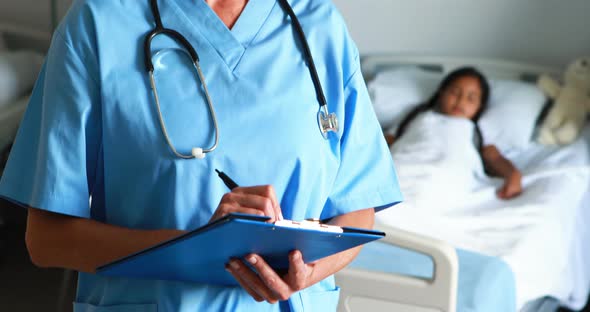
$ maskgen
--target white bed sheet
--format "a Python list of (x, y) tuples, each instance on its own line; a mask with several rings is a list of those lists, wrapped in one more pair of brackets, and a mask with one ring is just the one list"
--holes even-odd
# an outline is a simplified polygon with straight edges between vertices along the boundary
[(506, 155), (524, 172), (523, 183), (525, 189), (522, 195), (510, 201), (496, 199), (495, 190), (502, 182), (498, 179), (492, 179), (462, 200), (463, 204), (451, 209), (437, 209), (438, 207), (414, 207), (402, 204), (377, 214), (377, 220), (382, 223), (447, 241), (458, 247), (501, 258), (509, 264), (516, 276), (517, 302), (519, 309), (527, 302), (545, 296), (555, 297), (565, 306), (575, 309), (582, 308), (588, 296), (590, 279), (590, 247), (590, 212), (590, 126), (585, 128), (584, 135), (571, 145), (558, 148), (552, 148), (534, 144), (522, 151), (508, 151)]

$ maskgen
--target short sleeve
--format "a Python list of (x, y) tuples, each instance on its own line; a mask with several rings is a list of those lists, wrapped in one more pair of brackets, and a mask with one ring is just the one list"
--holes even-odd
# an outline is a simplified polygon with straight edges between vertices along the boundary
[(403, 200), (394, 167), (393, 161), (371, 104), (367, 89), (360, 70), (358, 68), (345, 85), (344, 96), (344, 119), (341, 125), (343, 127), (340, 145), (340, 163), (336, 179), (326, 205), (322, 214), (322, 218), (327, 218), (361, 209), (374, 208), (378, 211), (396, 204)]
[(96, 175), (97, 160), (101, 145), (101, 116), (99, 88), (95, 78), (90, 75), (86, 63), (59, 32), (56, 32), (46, 59), (34, 88), (0, 183), (0, 196), (24, 206), (28, 206), (58, 213), (85, 218), (90, 217), (89, 199), (91, 195)]

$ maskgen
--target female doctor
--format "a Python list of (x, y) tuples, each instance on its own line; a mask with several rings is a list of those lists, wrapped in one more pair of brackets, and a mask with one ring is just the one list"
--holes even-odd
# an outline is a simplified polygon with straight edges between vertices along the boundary
[[(373, 111), (360, 71), (358, 52), (347, 31), (341, 16), (329, 1), (311, 0), (209, 0), (123, 1), (77, 0), (55, 33), (46, 60), (35, 87), (0, 186), (0, 195), (29, 208), (26, 242), (33, 262), (40, 267), (61, 267), (80, 271), (74, 311), (284, 311), (335, 310), (339, 296), (332, 275), (350, 262), (359, 251), (358, 247), (312, 263), (303, 263), (300, 251), (291, 252), (289, 273), (279, 274), (272, 269), (256, 254), (228, 261), (226, 267), (242, 287), (225, 287), (173, 281), (104, 277), (93, 273), (98, 266), (184, 233), (232, 212), (260, 214), (279, 219), (331, 218), (330, 224), (371, 228), (375, 211), (393, 205), (401, 200), (392, 161)], [(215, 173), (215, 168), (224, 171), (242, 186), (230, 192)]]

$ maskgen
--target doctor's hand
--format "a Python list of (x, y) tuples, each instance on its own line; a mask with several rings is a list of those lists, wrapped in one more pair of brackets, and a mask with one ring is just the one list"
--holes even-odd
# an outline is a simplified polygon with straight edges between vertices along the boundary
[(298, 291), (305, 289), (313, 284), (311, 277), (314, 269), (314, 263), (308, 264), (304, 264), (301, 252), (296, 250), (289, 253), (289, 267), (288, 272), (284, 275), (277, 272), (268, 265), (259, 255), (251, 254), (244, 258), (254, 269), (247, 266), (240, 259), (233, 259), (226, 265), (226, 269), (239, 283), (257, 302), (266, 301), (272, 304), (289, 299), (292, 294)]
[(209, 222), (219, 219), (230, 213), (238, 213), (251, 214), (270, 217), (269, 222), (272, 222), (283, 219), (283, 215), (276, 196), (274, 189), (271, 185), (263, 185), (265, 186), (242, 187), (238, 187), (227, 193), (223, 196), (217, 208)]

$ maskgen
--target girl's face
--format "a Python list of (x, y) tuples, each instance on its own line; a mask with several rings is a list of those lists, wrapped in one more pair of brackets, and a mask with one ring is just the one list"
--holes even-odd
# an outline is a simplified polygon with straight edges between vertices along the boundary
[(479, 111), (481, 107), (481, 101), (482, 93), (479, 81), (476, 77), (468, 76), (463, 76), (455, 80), (443, 90), (441, 92), (439, 99), (439, 108), (442, 114), (458, 117), (463, 117), (471, 120)]

